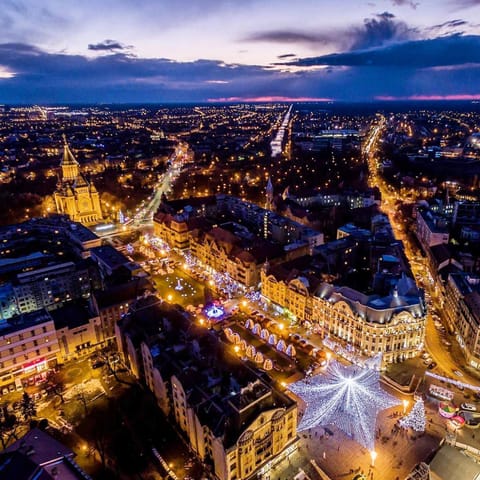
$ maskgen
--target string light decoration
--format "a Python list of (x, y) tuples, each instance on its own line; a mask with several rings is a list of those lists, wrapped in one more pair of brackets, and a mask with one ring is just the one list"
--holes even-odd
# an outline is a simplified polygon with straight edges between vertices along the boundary
[(380, 411), (399, 405), (400, 401), (383, 390), (379, 384), (379, 372), (375, 370), (365, 369), (355, 365), (345, 366), (331, 359), (324, 374), (320, 374), (291, 384), (288, 388), (306, 403), (305, 413), (298, 427), (298, 431), (303, 431), (319, 426), (335, 425), (341, 430), (360, 444), (370, 450), (374, 449), (376, 421), (377, 416)]
[(412, 409), (408, 415), (399, 420), (399, 424), (402, 428), (406, 429), (411, 428), (417, 432), (424, 432), (426, 427), (426, 421), (424, 401), (422, 399), (418, 399), (415, 403)]

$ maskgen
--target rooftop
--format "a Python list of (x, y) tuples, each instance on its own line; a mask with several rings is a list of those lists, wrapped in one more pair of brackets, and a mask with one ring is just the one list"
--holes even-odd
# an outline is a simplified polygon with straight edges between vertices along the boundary
[(123, 265), (128, 262), (128, 259), (121, 253), (116, 250), (113, 246), (109, 245), (104, 245), (106, 246), (95, 247), (91, 249), (91, 254), (112, 269), (115, 269)]
[(79, 302), (69, 302), (57, 309), (51, 311), (50, 314), (54, 321), (56, 330), (67, 327), (71, 329), (87, 324), (94, 315), (91, 312), (86, 302), (77, 301)]
[(89, 476), (79, 468), (73, 460), (74, 455), (73, 451), (40, 429), (34, 428), (6, 449), (0, 456), (0, 477), (5, 479), (26, 480), (51, 480), (55, 479), (68, 480), (90, 480)]
[(53, 321), (52, 317), (46, 310), (42, 309), (43, 310), (37, 310), (33, 312), (26, 313), (12, 317), (5, 322), (0, 322), (0, 335), (7, 335), (17, 331), (23, 330), (34, 326)]
[(480, 480), (480, 465), (476, 463), (470, 458), (457, 449), (449, 445), (444, 445), (439, 450), (430, 464), (431, 480)]

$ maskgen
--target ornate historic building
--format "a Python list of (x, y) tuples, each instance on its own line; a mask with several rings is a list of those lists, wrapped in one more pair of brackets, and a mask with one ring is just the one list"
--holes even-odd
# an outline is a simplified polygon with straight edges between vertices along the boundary
[(413, 280), (404, 275), (399, 279), (390, 295), (382, 297), (378, 295), (366, 295), (351, 288), (333, 285), (329, 283), (300, 276), (294, 271), (286, 278), (277, 275), (271, 270), (266, 272), (262, 270), (262, 295), (273, 303), (286, 309), (300, 322), (307, 321), (319, 327), (323, 336), (329, 338), (337, 344), (360, 356), (373, 357), (379, 353), (383, 354), (383, 364), (399, 362), (417, 356), (424, 346), (426, 317), (424, 305)]
[(98, 191), (93, 184), (89, 183), (80, 172), (79, 165), (69, 148), (64, 136), (64, 151), (63, 158), (61, 163), (62, 175), (54, 195), (55, 199), (56, 207), (58, 213), (68, 215), (72, 220), (87, 225), (94, 224), (102, 220), (102, 215)]

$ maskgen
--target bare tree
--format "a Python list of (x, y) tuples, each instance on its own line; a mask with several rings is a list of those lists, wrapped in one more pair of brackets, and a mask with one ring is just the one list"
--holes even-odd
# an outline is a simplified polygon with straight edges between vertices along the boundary
[(132, 386), (136, 384), (122, 379), (118, 376), (118, 369), (119, 361), (118, 356), (112, 356), (107, 352), (102, 353), (102, 359), (105, 363), (108, 370), (113, 376), (117, 382), (125, 385)]
[(65, 386), (59, 374), (51, 370), (47, 373), (47, 389), (59, 397), (62, 403), (64, 403), (64, 398), (63, 394), (65, 390)]
[(0, 426), (0, 439), (3, 450), (7, 447), (13, 438), (18, 439), (17, 434), (17, 428), (19, 427), (19, 423), (17, 417), (13, 414), (8, 411), (8, 405), (5, 404), (1, 409)]
[(35, 403), (32, 397), (25, 391), (23, 394), (22, 399), (20, 403), (20, 408), (23, 417), (26, 422), (30, 420), (34, 417), (36, 416), (36, 408)]
[(88, 413), (88, 401), (84, 391), (82, 391), (76, 395), (76, 397), (82, 404), (84, 408), (85, 412), (85, 417)]
[(109, 444), (109, 438), (107, 430), (105, 426), (104, 422), (100, 421), (94, 431), (94, 437), (93, 439), (95, 447), (99, 454), (102, 465), (103, 470), (107, 469), (106, 468), (107, 451)]

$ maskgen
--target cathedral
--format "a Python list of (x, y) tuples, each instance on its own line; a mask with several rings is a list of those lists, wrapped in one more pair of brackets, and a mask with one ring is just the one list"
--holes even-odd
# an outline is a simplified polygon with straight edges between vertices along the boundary
[(54, 195), (57, 212), (61, 214), (65, 214), (69, 216), (71, 220), (79, 222), (85, 225), (91, 225), (102, 221), (102, 216), (99, 195), (94, 185), (88, 182), (80, 172), (80, 166), (70, 150), (64, 135), (64, 149), (63, 158), (61, 164), (62, 173)]

